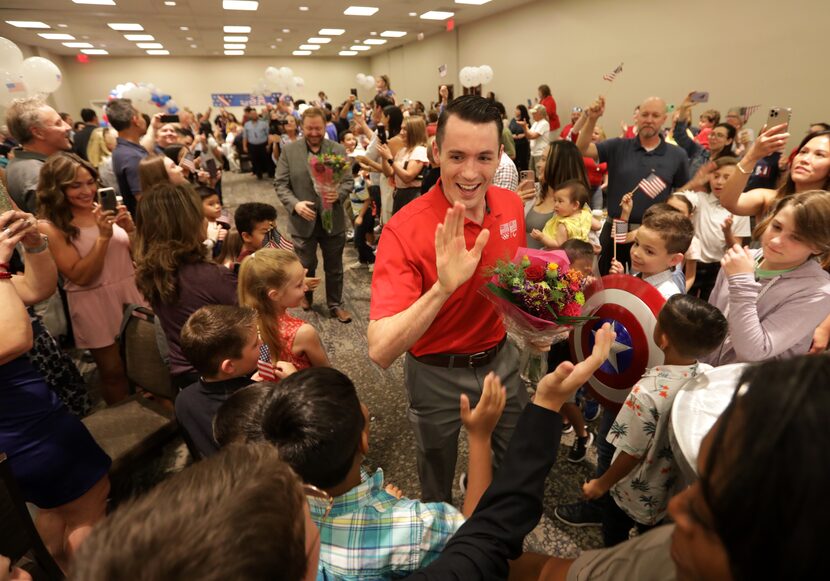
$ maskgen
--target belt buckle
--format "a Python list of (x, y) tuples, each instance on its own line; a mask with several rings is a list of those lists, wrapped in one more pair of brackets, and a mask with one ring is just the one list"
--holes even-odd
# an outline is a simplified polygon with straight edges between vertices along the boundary
[(485, 359), (488, 355), (488, 351), (481, 351), (468, 356), (468, 368), (474, 368), (474, 362), (479, 361)]

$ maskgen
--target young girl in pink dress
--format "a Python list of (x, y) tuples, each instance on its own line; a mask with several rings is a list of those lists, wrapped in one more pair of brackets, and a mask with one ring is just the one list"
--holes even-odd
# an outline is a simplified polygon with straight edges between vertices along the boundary
[(257, 309), (259, 316), (259, 326), (262, 343), (259, 370), (264, 379), (270, 379), (268, 369), (276, 361), (285, 361), (291, 363), (299, 370), (315, 366), (331, 366), (316, 329), (311, 325), (287, 313), (287, 309), (299, 306), (307, 289), (306, 282), (306, 271), (295, 254), (284, 249), (262, 249), (255, 252), (243, 260), (239, 271), (238, 286), (239, 304)]
[(116, 211), (104, 211), (97, 202), (98, 173), (90, 164), (74, 154), (61, 152), (49, 157), (41, 171), (37, 194), (40, 232), (48, 237), (50, 250), (63, 278), (76, 347), (90, 350), (99, 371), (102, 396), (109, 405), (115, 403), (128, 396), (128, 385), (116, 340), (122, 322), (124, 304), (146, 304), (136, 287), (134, 269), (130, 249), (130, 236), (136, 228), (125, 206), (119, 205)]

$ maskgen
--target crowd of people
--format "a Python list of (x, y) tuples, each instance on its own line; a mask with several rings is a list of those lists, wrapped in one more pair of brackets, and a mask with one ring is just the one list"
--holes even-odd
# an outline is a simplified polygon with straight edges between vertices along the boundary
[[(704, 111), (692, 127), (693, 93), (671, 115), (663, 98), (644, 98), (620, 137), (608, 138), (602, 127), (605, 97), (572, 109), (563, 127), (550, 86), (541, 83), (536, 102), (508, 109), (492, 95), (451, 97), (444, 86), (431, 106), (398, 97), (384, 74), (368, 104), (352, 95), (333, 106), (323, 91), (310, 103), (284, 96), (262, 110), (247, 106), (241, 122), (230, 112), (182, 110), (177, 119), (142, 115), (128, 99), (110, 99), (103, 125), (93, 109), (83, 109), (75, 126), (38, 97), (15, 100), (7, 109), (8, 159), (0, 189), (9, 209), (0, 213), (0, 316), (7, 326), (0, 357), (0, 446), (27, 501), (37, 506), (37, 530), (61, 567), (74, 579), (165, 578), (412, 579), (746, 579), (812, 576), (818, 555), (827, 455), (819, 422), (830, 409), (830, 273), (830, 125), (817, 122), (790, 152), (786, 122), (751, 133), (743, 110)], [(597, 323), (588, 356), (572, 363), (563, 343), (535, 340), (530, 349), (546, 354), (551, 372), (529, 387), (519, 373), (520, 347), (506, 334), (503, 316), (480, 291), (497, 260), (511, 260), (521, 248), (556, 250), (586, 276), (635, 276), (663, 297), (651, 340), (663, 356), (632, 383), (622, 406), (596, 401), (584, 387), (615, 349), (617, 326)], [(172, 405), (193, 464), (107, 515), (110, 460), (80, 421), (90, 408), (86, 387), (65, 347), (89, 352), (98, 370), (103, 405), (115, 405), (130, 395), (117, 338), (125, 303), (150, 307), (159, 322), (159, 344), (178, 395)], [(422, 497), (411, 500), (363, 462), (370, 445), (369, 414), (350, 378), (335, 368), (321, 334), (298, 312), (314, 309), (314, 288), (325, 288), (325, 312), (341, 324), (353, 322), (342, 293), (347, 267), (372, 273), (367, 359), (385, 370), (402, 356), (409, 418)], [(556, 460), (562, 433), (575, 431), (567, 461), (583, 463), (592, 444), (597, 448), (596, 474), (552, 513), (566, 526), (601, 526), (604, 547), (569, 559), (523, 551), (523, 540), (542, 517), (544, 484)], [(682, 388), (713, 369), (732, 363), (750, 364), (735, 372), (732, 400), (700, 444), (694, 482), (684, 481), (669, 437), (672, 404)], [(273, 198), (223, 207), (222, 171), (273, 179)], [(451, 504), (462, 425), (469, 443), (461, 508)], [(338, 166), (339, 178), (323, 187), (309, 158)], [(358, 262), (344, 268), (344, 248), (351, 239)], [(25, 576), (0, 559), (0, 579)], [(66, 319), (63, 344), (52, 321), (54, 311)], [(286, 232), (277, 229), (277, 201), (288, 215)], [(317, 277), (319, 246), (325, 281)]]

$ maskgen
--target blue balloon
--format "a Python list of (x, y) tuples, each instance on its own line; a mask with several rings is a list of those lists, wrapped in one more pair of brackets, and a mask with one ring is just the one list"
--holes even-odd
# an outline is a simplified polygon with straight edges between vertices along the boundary
[(172, 114), (176, 114), (179, 110), (179, 108), (174, 106), (167, 109), (167, 112), (172, 115)]
[(171, 100), (171, 96), (169, 95), (161, 95), (159, 96), (158, 97), (158, 102), (163, 106), (167, 104), (167, 102)]

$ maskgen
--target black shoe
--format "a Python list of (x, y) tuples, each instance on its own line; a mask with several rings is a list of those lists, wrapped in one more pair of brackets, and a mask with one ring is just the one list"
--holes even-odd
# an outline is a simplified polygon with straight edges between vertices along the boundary
[(577, 527), (597, 526), (601, 526), (602, 522), (602, 514), (600, 509), (590, 503), (584, 502), (578, 502), (576, 503), (557, 506), (554, 510), (554, 514), (558, 520), (566, 524)]
[(568, 462), (577, 463), (581, 462), (585, 459), (587, 452), (587, 448), (593, 443), (594, 437), (592, 433), (589, 430), (587, 437), (576, 437), (567, 458)]
[(586, 422), (593, 422), (599, 417), (601, 412), (599, 404), (594, 400), (585, 399), (583, 402), (583, 410), (584, 418)]
[(563, 434), (567, 434), (573, 432), (573, 425), (569, 422), (563, 423), (563, 424), (561, 432)]

